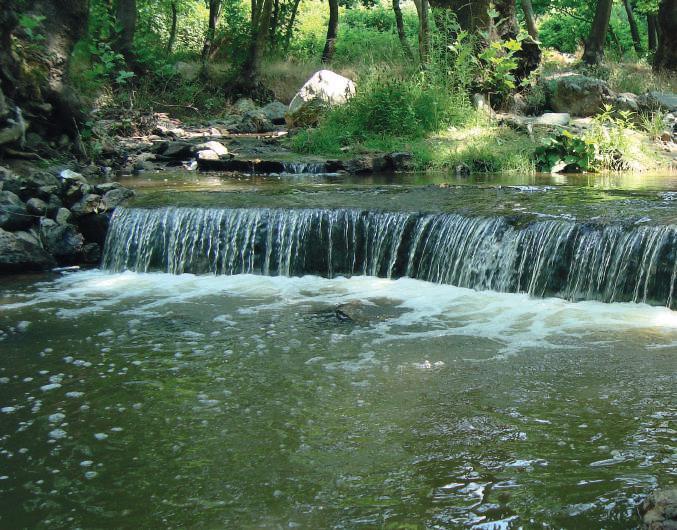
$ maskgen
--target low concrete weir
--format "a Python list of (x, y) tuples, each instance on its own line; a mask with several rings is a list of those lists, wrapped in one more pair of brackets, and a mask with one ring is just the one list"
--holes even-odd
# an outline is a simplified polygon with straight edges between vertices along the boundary
[(328, 277), (366, 275), (390, 278), (406, 277), (482, 290), (530, 294), (537, 297), (556, 296), (571, 300), (597, 300), (607, 302), (633, 302), (677, 308), (677, 225), (645, 225), (573, 221), (560, 219), (528, 220), (515, 217), (393, 212), (352, 209), (168, 208), (118, 208), (113, 216), (103, 259), (103, 268), (112, 271), (162, 272), (225, 275), (246, 273), (292, 276), (311, 274)]

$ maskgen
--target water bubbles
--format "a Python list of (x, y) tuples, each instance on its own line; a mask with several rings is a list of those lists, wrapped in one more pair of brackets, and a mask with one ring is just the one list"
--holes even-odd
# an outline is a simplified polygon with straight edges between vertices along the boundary
[(84, 477), (89, 480), (94, 479), (99, 474), (95, 471), (88, 471), (84, 473)]
[(61, 388), (62, 385), (58, 383), (52, 383), (41, 386), (40, 389), (44, 392), (46, 392), (60, 388)]
[(65, 438), (67, 435), (66, 431), (57, 428), (49, 432), (49, 437), (54, 440), (59, 440)]
[(65, 414), (61, 413), (55, 413), (48, 416), (48, 421), (51, 423), (58, 423), (62, 422), (65, 418)]
[(95, 433), (94, 436), (95, 439), (101, 441), (105, 440), (109, 437), (108, 434), (104, 433)]
[(1, 408), (0, 407), (0, 412), (2, 413), (9, 414), (13, 413), (17, 410), (16, 407), (12, 406), (6, 406)]

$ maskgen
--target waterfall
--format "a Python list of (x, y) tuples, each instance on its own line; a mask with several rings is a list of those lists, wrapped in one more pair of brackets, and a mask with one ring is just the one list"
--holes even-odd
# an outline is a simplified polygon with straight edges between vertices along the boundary
[(570, 300), (633, 301), (677, 308), (677, 225), (610, 225), (553, 219), (532, 221), (503, 217), (475, 217), (452, 214), (399, 213), (344, 209), (335, 210), (313, 209), (297, 210), (269, 209), (163, 208), (158, 209), (118, 208), (113, 216), (106, 243), (103, 266), (110, 271), (163, 271), (176, 274), (185, 273), (227, 275), (246, 273), (289, 276), (308, 274), (327, 276), (370, 275), (391, 278), (406, 276), (423, 280), (482, 290), (528, 293), (535, 296), (559, 296)]

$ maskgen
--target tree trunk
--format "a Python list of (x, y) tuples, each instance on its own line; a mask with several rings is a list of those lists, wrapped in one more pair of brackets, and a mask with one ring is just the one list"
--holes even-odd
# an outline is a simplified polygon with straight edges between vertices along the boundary
[(529, 35), (535, 40), (538, 40), (539, 36), (532, 4), (531, 0), (521, 0), (521, 6), (524, 14), (527, 27)]
[(171, 12), (171, 24), (170, 33), (166, 49), (168, 53), (172, 53), (176, 37), (177, 29), (178, 14), (177, 10), (177, 6), (175, 1), (173, 1), (170, 6)]
[(650, 51), (655, 52), (657, 48), (658, 37), (657, 30), (657, 24), (658, 26), (657, 18), (655, 14), (646, 14), (647, 21), (648, 41), (648, 46)]
[[(26, 124), (23, 119), (24, 115), (32, 130), (49, 139), (63, 133), (76, 133), (78, 124), (85, 121), (84, 104), (68, 82), (69, 61), (74, 44), (83, 36), (89, 12), (88, 0), (38, 0), (31, 2), (29, 7), (19, 10), (14, 0), (4, 0), (0, 15), (0, 116), (0, 130), (5, 128), (2, 122), (14, 125), (10, 128), (19, 133), (19, 138), (24, 136)], [(19, 14), (44, 17), (36, 32), (44, 37), (39, 52), (17, 58), (14, 53), (12, 43), (15, 37), (19, 43), (26, 37), (17, 27)], [(18, 68), (19, 59), (25, 68)]]
[(604, 47), (609, 26), (612, 8), (613, 0), (597, 0), (595, 14), (589, 36), (585, 44), (585, 50), (583, 56), (583, 61), (589, 65), (598, 65), (603, 61), (604, 55)]
[(669, 71), (673, 72), (677, 70), (677, 0), (662, 0), (659, 7), (658, 20), (658, 41), (654, 64), (654, 68), (658, 71)]
[(137, 19), (137, 11), (136, 0), (117, 0), (116, 9), (116, 22), (119, 28), (119, 31), (113, 43), (115, 50), (123, 55), (128, 67), (136, 71), (140, 69), (133, 50), (133, 43), (136, 29)]
[(392, 8), (395, 16), (396, 24), (398, 35), (404, 54), (407, 59), (413, 59), (413, 54), (408, 42), (405, 31), (402, 12), (400, 6), (399, 0), (392, 0)]
[(206, 62), (212, 51), (216, 29), (217, 22), (220, 14), (221, 4), (221, 0), (209, 0), (209, 5), (208, 28), (205, 36), (205, 40), (201, 56), (202, 62)]
[(243, 64), (241, 85), (238, 89), (247, 94), (255, 96), (261, 91), (260, 78), (260, 68), (265, 47), (268, 40), (273, 3), (273, 0), (252, 0), (251, 31), (250, 42), (245, 60)]
[(429, 15), (430, 10), (428, 0), (414, 0), (415, 6), (417, 11), (419, 23), (418, 40), (418, 44), (420, 60), (423, 65), (427, 64), (429, 58), (430, 44)]
[(334, 56), (335, 46), (339, 21), (339, 5), (338, 0), (329, 0), (329, 7), (330, 11), (325, 45), (322, 56), (322, 64), (329, 64)]
[(623, 0), (631, 32), (633, 43), (634, 48), (638, 56), (642, 54), (642, 48), (641, 39), (638, 26), (636, 20), (634, 16), (633, 9), (630, 0)]
[(490, 25), (491, 20), (488, 15), (491, 4), (491, 0), (430, 0), (430, 5), (434, 8), (447, 9), (452, 11), (456, 16), (461, 29), (471, 32), (475, 32), (479, 30), (486, 30)]
[(272, 14), (270, 32), (270, 44), (272, 50), (276, 47), (277, 38), (276, 40), (277, 33), (277, 29), (279, 24), (280, 10), (280, 0), (274, 0), (273, 10)]
[(285, 35), (284, 48), (285, 52), (288, 51), (291, 41), (293, 37), (294, 27), (299, 5), (301, 0), (294, 0), (290, 17), (286, 30)]

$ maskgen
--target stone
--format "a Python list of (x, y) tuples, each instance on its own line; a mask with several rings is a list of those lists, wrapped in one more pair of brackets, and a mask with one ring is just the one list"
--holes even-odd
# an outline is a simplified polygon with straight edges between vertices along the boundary
[(388, 160), (390, 164), (392, 169), (396, 171), (407, 171), (412, 169), (413, 163), (413, 157), (411, 153), (407, 152), (394, 152), (386, 155), (386, 159)]
[(84, 244), (84, 239), (75, 226), (71, 224), (59, 224), (51, 219), (43, 218), (40, 224), (40, 237), (44, 247), (57, 261), (60, 264), (73, 264), (78, 260)]
[(196, 151), (210, 150), (214, 152), (219, 156), (224, 156), (228, 154), (228, 149), (224, 145), (219, 142), (215, 141), (210, 141), (196, 145)]
[(193, 147), (190, 143), (182, 141), (177, 141), (175, 142), (168, 142), (162, 150), (160, 154), (165, 158), (185, 160), (191, 157), (193, 151)]
[(11, 231), (23, 229), (31, 225), (36, 218), (28, 213), (26, 206), (17, 195), (10, 191), (0, 191), (0, 228)]
[(48, 204), (42, 200), (38, 198), (32, 198), (27, 201), (26, 206), (28, 213), (37, 216), (46, 216), (48, 209)]
[(220, 158), (218, 154), (214, 151), (210, 149), (206, 149), (204, 150), (198, 151), (197, 156), (198, 163), (200, 162), (198, 161), (211, 160), (219, 160)]
[(244, 114), (240, 123), (237, 127), (238, 132), (243, 133), (263, 133), (273, 131), (275, 127), (262, 109), (254, 109)]
[(56, 195), (50, 195), (47, 202), (47, 216), (51, 218), (55, 217), (59, 209), (63, 207), (63, 204), (60, 198)]
[(287, 106), (282, 103), (278, 101), (274, 101), (267, 104), (261, 109), (268, 119), (271, 122), (276, 125), (285, 125), (285, 115), (287, 111)]
[(317, 124), (321, 116), (328, 108), (344, 104), (357, 93), (354, 81), (328, 70), (319, 70), (309, 79), (294, 97), (290, 104), (285, 117), (287, 125), (291, 127), (299, 127), (312, 126)]
[(79, 173), (73, 171), (69, 169), (65, 169), (58, 174), (60, 178), (65, 181), (75, 181), (83, 183), (88, 185), (88, 183), (85, 177)]
[(110, 215), (103, 213), (102, 213), (83, 216), (77, 219), (77, 224), (87, 243), (98, 243), (103, 249), (110, 222)]
[(635, 94), (631, 93), (620, 93), (612, 100), (612, 104), (615, 109), (621, 111), (639, 112), (639, 102), (638, 98)]
[(638, 102), (639, 105), (642, 110), (651, 111), (661, 110), (669, 113), (672, 112), (677, 112), (677, 94), (665, 92), (651, 91), (639, 97)]
[(0, 228), (0, 273), (6, 273), (32, 271), (47, 270), (56, 265), (54, 259), (38, 244), (18, 235), (6, 231)]
[(677, 530), (677, 488), (671, 488), (669, 489), (658, 489), (651, 493), (644, 501), (640, 507), (640, 512), (643, 518), (644, 528), (648, 530)]
[(72, 214), (77, 217), (93, 214), (105, 211), (106, 207), (100, 195), (94, 194), (87, 194), (79, 201), (72, 206), (71, 209)]
[(94, 264), (98, 263), (101, 259), (102, 254), (101, 250), (101, 246), (97, 243), (88, 243), (83, 246), (81, 254), (83, 262), (90, 264)]
[(134, 192), (128, 188), (120, 187), (109, 191), (104, 194), (102, 199), (106, 210), (112, 210), (114, 209), (128, 199), (134, 196)]
[(546, 79), (546, 89), (548, 105), (554, 111), (560, 113), (568, 113), (574, 116), (592, 116), (599, 113), (612, 96), (611, 91), (606, 83), (602, 80), (577, 74), (571, 74), (558, 77), (553, 77)]
[(238, 114), (243, 115), (248, 112), (254, 110), (258, 108), (256, 104), (252, 99), (248, 98), (240, 98), (234, 103), (232, 107), (234, 111)]
[(61, 225), (65, 225), (70, 223), (73, 217), (70, 211), (66, 208), (61, 207), (63, 208), (59, 208), (54, 218), (57, 223)]
[(378, 298), (367, 300), (358, 300), (351, 301), (338, 305), (335, 309), (335, 315), (339, 321), (364, 324), (383, 321), (400, 316), (408, 310), (399, 307), (399, 302), (385, 298)]
[(135, 162), (132, 169), (133, 172), (149, 171), (153, 171), (156, 169), (156, 165), (152, 162), (145, 160), (140, 160)]
[(533, 124), (535, 126), (565, 126), (569, 124), (571, 120), (570, 114), (566, 113), (544, 113), (544, 114), (534, 119)]
[(106, 183), (98, 184), (94, 186), (94, 192), (101, 195), (105, 195), (109, 191), (123, 187), (120, 183), (116, 182), (108, 182)]

